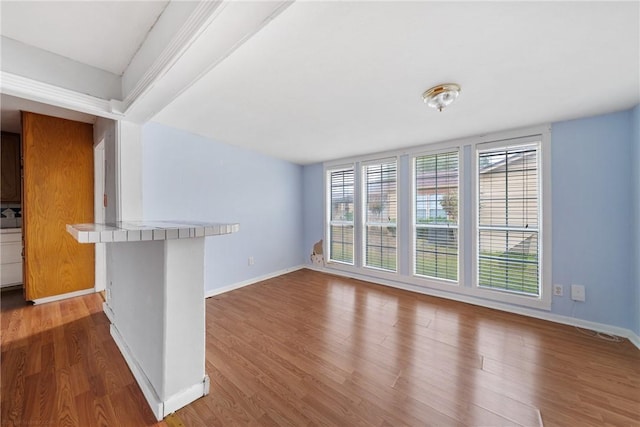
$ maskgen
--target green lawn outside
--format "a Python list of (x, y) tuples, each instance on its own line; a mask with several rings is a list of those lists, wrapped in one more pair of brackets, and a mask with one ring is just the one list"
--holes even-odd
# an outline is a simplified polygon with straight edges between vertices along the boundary
[(529, 256), (504, 253), (498, 254), (486, 252), (481, 252), (479, 262), (479, 285), (492, 288), (520, 292), (533, 295), (539, 295), (538, 261), (536, 256)]
[(436, 230), (423, 229), (419, 229), (416, 236), (415, 261), (415, 274), (432, 277), (456, 281), (458, 280), (458, 251), (456, 235), (453, 234), (453, 230), (442, 229)]
[(396, 271), (397, 266), (396, 263), (396, 257), (395, 248), (388, 248), (384, 247), (382, 248), (374, 246), (367, 247), (367, 254), (366, 263), (368, 267), (378, 268), (392, 271)]
[[(479, 286), (523, 293), (533, 295), (539, 295), (539, 284), (538, 261), (536, 256), (513, 254), (481, 252), (479, 262)], [(436, 245), (428, 243), (426, 239), (418, 239), (416, 246), (416, 254), (415, 273), (419, 275), (457, 281), (458, 277), (458, 257), (456, 245)], [(393, 248), (370, 246), (367, 250), (366, 266), (392, 271), (397, 271), (396, 253)], [(353, 263), (353, 246), (336, 242), (331, 246), (331, 260)]]
[(348, 244), (342, 244), (339, 242), (335, 242), (331, 244), (330, 252), (331, 260), (343, 262), (348, 263), (353, 263), (353, 246)]

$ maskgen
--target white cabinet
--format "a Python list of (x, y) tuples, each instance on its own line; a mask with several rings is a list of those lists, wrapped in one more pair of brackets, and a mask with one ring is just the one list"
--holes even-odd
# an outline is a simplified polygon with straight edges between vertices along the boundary
[(22, 236), (21, 229), (2, 229), (0, 235), (0, 258), (1, 266), (0, 271), (1, 287), (19, 284), (23, 283), (22, 256)]

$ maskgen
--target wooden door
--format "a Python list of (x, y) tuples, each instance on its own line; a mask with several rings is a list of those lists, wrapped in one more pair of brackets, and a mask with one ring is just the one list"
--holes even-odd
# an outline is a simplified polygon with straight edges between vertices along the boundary
[(94, 244), (79, 244), (66, 230), (66, 224), (93, 222), (94, 187), (93, 166), (93, 125), (26, 112), (22, 112), (22, 140), (24, 176), (23, 187), (23, 228), (25, 249), (24, 270), (25, 297), (28, 301), (91, 288), (94, 286)]

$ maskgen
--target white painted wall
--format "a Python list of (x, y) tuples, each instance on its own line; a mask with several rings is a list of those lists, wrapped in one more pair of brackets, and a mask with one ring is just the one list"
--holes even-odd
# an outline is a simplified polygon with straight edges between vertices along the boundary
[(205, 325), (204, 276), (204, 238), (195, 238), (136, 242), (108, 243), (112, 284), (111, 289), (112, 334), (138, 382), (156, 417), (160, 419), (200, 397), (208, 392), (208, 379), (205, 372)]
[(163, 367), (164, 382), (160, 398), (165, 400), (190, 387), (203, 381), (205, 370), (205, 315), (204, 278), (204, 238), (165, 240), (164, 250), (165, 316), (164, 320), (165, 338), (163, 352), (166, 363)]
[[(96, 222), (115, 222), (116, 218), (116, 167), (116, 121), (98, 117), (93, 127), (94, 155), (94, 162), (102, 162), (94, 165), (94, 186), (95, 194), (94, 217)], [(103, 243), (97, 243), (95, 247), (95, 291), (109, 290), (109, 273), (107, 269), (107, 254), (108, 248)], [(107, 206), (103, 208), (103, 194), (107, 199)], [(110, 299), (110, 291), (108, 291), (106, 297), (108, 306)]]
[(117, 121), (98, 117), (93, 127), (94, 137), (94, 146), (104, 141), (105, 160), (104, 179), (104, 191), (107, 197), (107, 204), (105, 208), (105, 223), (115, 223), (117, 215), (116, 173), (117, 167), (116, 144), (116, 129)]
[(146, 376), (158, 395), (163, 385), (163, 345), (165, 336), (164, 317), (165, 296), (162, 290), (164, 279), (164, 241), (150, 241), (146, 242), (109, 243), (109, 263), (111, 275), (111, 301), (109, 305), (114, 315), (113, 323), (124, 340), (132, 356), (143, 369)]
[(118, 190), (117, 217), (117, 221), (133, 221), (142, 219), (142, 137), (141, 126), (132, 122), (120, 121), (117, 124), (117, 164), (116, 185)]
[(106, 71), (80, 63), (64, 57), (2, 36), (1, 40), (2, 48), (1, 70), (38, 81), (52, 84), (59, 87), (94, 96), (105, 100), (116, 99), (121, 99), (122, 94), (121, 87), (121, 77)]

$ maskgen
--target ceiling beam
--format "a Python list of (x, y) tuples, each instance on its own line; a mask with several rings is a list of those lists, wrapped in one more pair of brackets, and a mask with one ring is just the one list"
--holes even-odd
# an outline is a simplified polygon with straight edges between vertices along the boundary
[[(117, 76), (27, 45), (21, 47), (19, 42), (3, 40), (3, 50), (0, 89), (1, 93), (111, 119), (123, 119), (139, 123), (147, 122), (180, 94), (217, 65), (290, 5), (292, 1), (267, 2), (201, 1), (196, 3), (190, 2), (171, 2), (149, 33), (122, 76)], [(58, 65), (43, 67), (44, 63)], [(24, 57), (33, 59), (25, 62)]]

